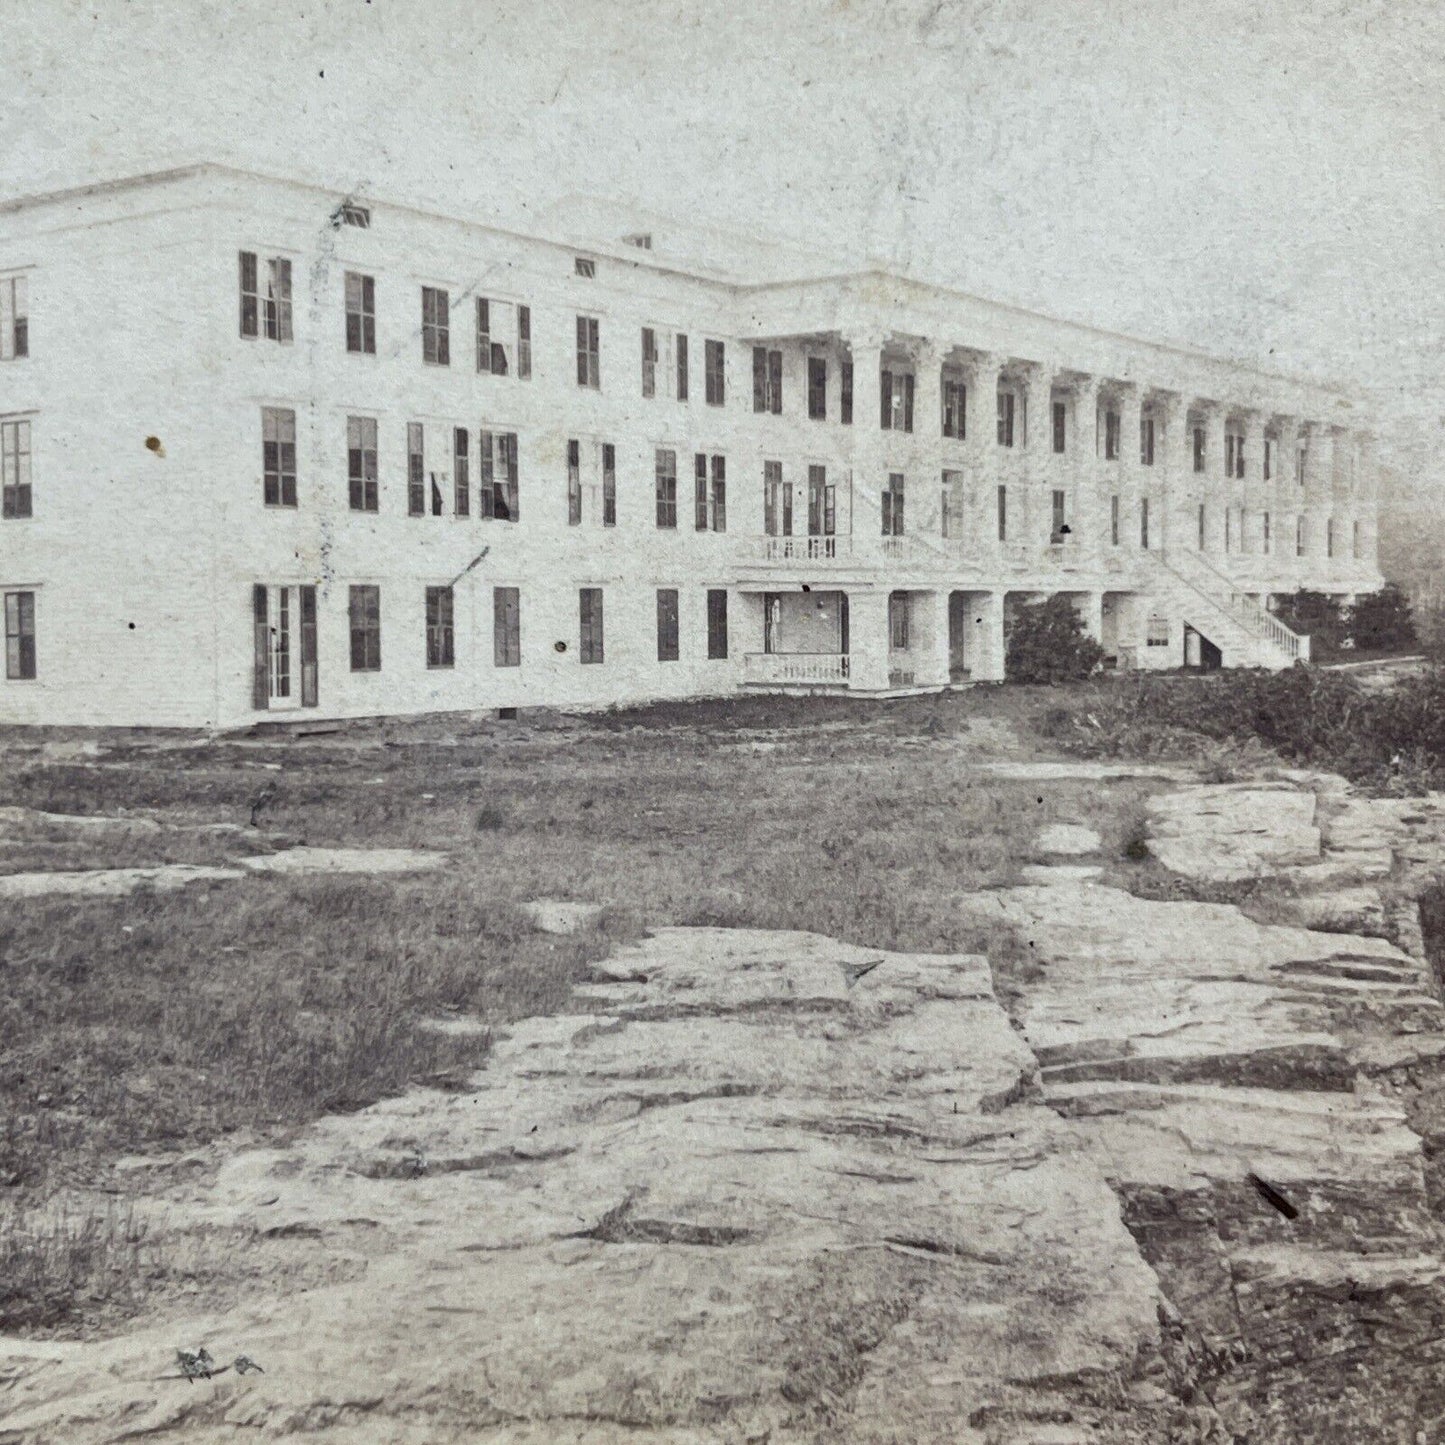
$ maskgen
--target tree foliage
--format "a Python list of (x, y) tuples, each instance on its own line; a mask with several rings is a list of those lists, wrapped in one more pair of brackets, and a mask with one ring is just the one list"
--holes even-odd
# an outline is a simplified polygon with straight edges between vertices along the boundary
[(1005, 665), (1006, 677), (1011, 681), (1049, 684), (1073, 681), (1086, 677), (1098, 667), (1104, 655), (1102, 647), (1086, 634), (1082, 621), (1070, 599), (1061, 593), (1041, 601), (1024, 604), (1013, 617), (1008, 628)]

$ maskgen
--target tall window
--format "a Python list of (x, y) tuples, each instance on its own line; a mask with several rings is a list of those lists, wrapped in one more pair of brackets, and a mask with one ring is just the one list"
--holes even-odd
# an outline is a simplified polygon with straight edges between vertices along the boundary
[(1139, 544), (1142, 549), (1148, 550), (1150, 545), (1150, 529), (1149, 498), (1141, 498), (1140, 505), (1140, 539)]
[(379, 585), (352, 585), (349, 591), (350, 665), (353, 672), (380, 671), (381, 651)]
[(1055, 454), (1063, 454), (1066, 449), (1066, 431), (1067, 403), (1063, 401), (1054, 401), (1051, 406), (1052, 420), (1052, 449)]
[(604, 443), (602, 447), (602, 484), (603, 526), (612, 526), (616, 525), (616, 463), (615, 444)]
[(4, 593), (6, 660), (6, 676), (8, 680), (33, 680), (37, 677), (35, 621), (35, 595), (33, 591), (15, 591)]
[(1226, 554), (1231, 551), (1233, 542), (1232, 529), (1233, 508), (1227, 505), (1224, 509), (1224, 550)]
[(811, 536), (833, 536), (836, 531), (836, 488), (827, 481), (826, 465), (820, 464), (810, 464), (808, 468), (808, 531)]
[(454, 511), (456, 516), (463, 517), (470, 515), (470, 457), (469, 434), (468, 429), (457, 427), (453, 433), (453, 455)]
[(519, 520), (519, 474), (517, 433), (494, 433), (488, 430), (478, 432), (478, 510), (481, 517), (514, 522)]
[(578, 315), (576, 319), (576, 356), (577, 382), (579, 386), (594, 389), (600, 389), (600, 352), (599, 323), (597, 318)]
[(494, 307), (490, 298), (478, 297), (475, 302), (476, 369), (479, 373), (504, 375), (508, 372), (507, 355), (504, 343), (493, 338), (494, 319), (499, 321), (500, 317), (494, 318)]
[(350, 416), (347, 421), (348, 471), (349, 506), (352, 511), (378, 512), (377, 422), (374, 418)]
[(825, 420), (826, 415), (827, 362), (825, 358), (810, 357), (807, 362), (808, 372), (808, 415), (810, 419)]
[(853, 389), (854, 373), (852, 361), (840, 362), (840, 424), (851, 425), (853, 421)]
[(0, 512), (4, 519), (21, 519), (33, 516), (31, 457), (31, 425), (29, 420), (0, 421), (0, 496), (3, 500)]
[(676, 498), (677, 480), (675, 451), (668, 449), (657, 449), (655, 455), (655, 478), (656, 524), (658, 528), (677, 528)]
[(521, 379), (530, 379), (532, 372), (532, 356), (531, 315), (529, 306), (518, 304), (517, 309), (518, 351), (517, 375)]
[(915, 380), (912, 373), (895, 373), (885, 367), (880, 374), (880, 400), (881, 404), (880, 425), (882, 429), (912, 432)]
[(296, 437), (295, 414), (293, 410), (267, 407), (262, 409), (263, 455), (263, 491), (265, 506), (293, 507), (297, 506), (296, 477)]
[(1192, 431), (1193, 463), (1193, 472), (1198, 473), (1204, 472), (1206, 463), (1205, 440), (1205, 428), (1197, 426)]
[(1227, 477), (1240, 478), (1244, 477), (1244, 437), (1240, 433), (1229, 431), (1225, 437), (1225, 473)]
[(494, 636), (494, 665), (498, 667), (520, 667), (520, 612), (519, 589), (515, 587), (495, 587), (493, 592)]
[(426, 628), (426, 656), (428, 668), (450, 668), (454, 666), (454, 595), (451, 585), (425, 588)]
[(1206, 504), (1201, 503), (1198, 507), (1197, 520), (1197, 550), (1202, 551), (1207, 550), (1207, 513)]
[(1335, 554), (1335, 522), (1333, 517), (1329, 517), (1326, 522), (1326, 526), (1327, 558), (1333, 558)]
[(1352, 522), (1352, 557), (1357, 560), (1361, 557), (1361, 525), (1359, 521)]
[(1265, 510), (1262, 514), (1262, 552), (1266, 555), (1271, 555), (1272, 551), (1271, 524), (1271, 513)]
[(765, 532), (770, 536), (791, 536), (793, 531), (793, 517), (792, 486), (784, 482), (781, 461), (764, 461), (764, 510)]
[(580, 660), (582, 664), (601, 664), (604, 660), (603, 596), (601, 588), (579, 588)]
[(656, 396), (656, 375), (658, 354), (656, 330), (645, 326), (641, 331), (641, 390), (643, 398), (651, 398)]
[(942, 384), (942, 401), (943, 407), (942, 430), (945, 437), (960, 439), (966, 438), (966, 385), (961, 379), (945, 377)]
[(889, 648), (894, 651), (907, 651), (909, 646), (909, 630), (911, 607), (911, 596), (905, 592), (890, 593), (888, 606), (889, 618)]
[(900, 473), (890, 473), (887, 486), (882, 494), (882, 536), (904, 536), (904, 514), (905, 476)]
[(1296, 556), (1301, 557), (1305, 555), (1306, 547), (1306, 519), (1302, 514), (1296, 517), (1296, 529), (1295, 546)]
[(725, 660), (728, 656), (728, 592), (724, 589), (709, 589), (707, 593), (707, 656), (709, 660)]
[(753, 370), (754, 412), (780, 414), (782, 410), (782, 355), (780, 350), (756, 346), (753, 349)]
[(349, 353), (375, 354), (375, 285), (373, 276), (347, 271), (344, 278), (346, 317), (346, 348)]
[(423, 516), (426, 509), (424, 456), (424, 431), (422, 423), (408, 423), (407, 430), (408, 464), (408, 516)]
[(1275, 456), (1277, 444), (1273, 438), (1265, 437), (1263, 445), (1262, 474), (1263, 480), (1268, 481), (1272, 478), (1274, 471)]
[(1120, 521), (1121, 517), (1120, 502), (1120, 497), (1115, 493), (1111, 498), (1111, 545), (1120, 546)]
[(1140, 460), (1142, 465), (1152, 467), (1155, 463), (1155, 421), (1153, 417), (1143, 415), (1140, 422)]
[(0, 360), (28, 357), (28, 323), (27, 276), (19, 275), (0, 279)]
[(576, 439), (569, 439), (567, 446), (567, 480), (568, 524), (572, 526), (580, 525), (582, 518), (582, 491), (580, 453), (580, 442)]
[(722, 455), (697, 453), (695, 457), (695, 530), (726, 531), (726, 496), (725, 459)]
[(1119, 411), (1111, 409), (1105, 409), (1105, 460), (1118, 460), (1120, 453), (1120, 434), (1121, 420)]
[(241, 251), (239, 256), (240, 306), (240, 335), (245, 338), (263, 337), (280, 342), (290, 342), (293, 338), (292, 322), (291, 261), (285, 257), (269, 258), (262, 269), (255, 252)]
[(689, 397), (689, 363), (688, 336), (683, 333), (678, 333), (675, 338), (675, 391), (678, 402), (687, 401)]
[(963, 475), (960, 471), (944, 470), (942, 474), (941, 499), (941, 536), (946, 539), (961, 538), (964, 534), (963, 501)]
[(1011, 448), (1015, 445), (1016, 396), (1012, 390), (1000, 390), (997, 395), (998, 418), (997, 423), (997, 439), (998, 445)]
[(997, 538), (1001, 542), (1005, 542), (1007, 538), (1007, 486), (1002, 484), (997, 487), (996, 497)]
[(422, 324), (423, 358), (425, 363), (446, 366), (450, 361), (449, 336), (449, 295), (445, 289), (424, 286), (421, 291), (422, 297)]
[(705, 340), (705, 400), (708, 405), (723, 406), (725, 399), (725, 344), (721, 340)]
[(680, 655), (679, 640), (679, 609), (677, 589), (658, 589), (656, 596), (657, 626), (657, 656), (659, 662), (677, 661)]
[(1062, 544), (1069, 534), (1066, 512), (1066, 495), (1063, 490), (1053, 489), (1051, 495), (1051, 542), (1056, 545)]

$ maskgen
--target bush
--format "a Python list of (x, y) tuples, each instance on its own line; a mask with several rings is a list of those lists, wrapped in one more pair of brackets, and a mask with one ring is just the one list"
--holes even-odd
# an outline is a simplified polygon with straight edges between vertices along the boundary
[(1387, 584), (1384, 588), (1359, 598), (1349, 613), (1348, 622), (1349, 633), (1355, 648), (1376, 651), (1410, 651), (1419, 645), (1411, 606), (1403, 590), (1394, 584)]
[(1074, 681), (1087, 677), (1098, 667), (1104, 655), (1102, 647), (1085, 633), (1082, 621), (1069, 598), (1064, 595), (1055, 595), (1045, 600), (1026, 604), (1014, 616), (1009, 627), (1006, 648), (1006, 675), (1009, 681), (1050, 684)]
[(1311, 657), (1317, 660), (1336, 656), (1340, 651), (1349, 630), (1339, 597), (1301, 588), (1293, 593), (1281, 595), (1275, 606), (1275, 615), (1295, 633), (1308, 635), (1311, 639)]

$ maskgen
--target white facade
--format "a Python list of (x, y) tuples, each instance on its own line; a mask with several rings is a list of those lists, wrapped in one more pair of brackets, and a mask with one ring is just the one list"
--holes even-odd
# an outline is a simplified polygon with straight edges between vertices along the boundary
[[(1348, 595), (1377, 588), (1375, 463), (1367, 425), (1342, 393), (1050, 319), (878, 272), (762, 282), (685, 267), (621, 239), (582, 248), (360, 198), (348, 220), (340, 195), (212, 165), (0, 205), (0, 458), (7, 487), (0, 550), (8, 645), (0, 722), (191, 726), (545, 704), (593, 705), (781, 686), (881, 691), (1001, 677), (1005, 615), (1016, 600), (1065, 591), (1118, 666), (1178, 666), (1202, 644), (1229, 664), (1287, 665), (1301, 647), (1260, 604), (1301, 586)], [(517, 518), (482, 515), (482, 449), (489, 437), (495, 481), (515, 436)], [(659, 487), (659, 453), (675, 458), (675, 522)], [(466, 445), (467, 516), (459, 515), (458, 432)], [(479, 370), (478, 299), (487, 300), (487, 370)], [(256, 258), (255, 336), (248, 329), (249, 256)], [(678, 399), (679, 337), (686, 337), (687, 399)], [(280, 301), (289, 261), (290, 327)], [(374, 511), (367, 486), (374, 423)], [(379, 600), (379, 632), (361, 625)]]

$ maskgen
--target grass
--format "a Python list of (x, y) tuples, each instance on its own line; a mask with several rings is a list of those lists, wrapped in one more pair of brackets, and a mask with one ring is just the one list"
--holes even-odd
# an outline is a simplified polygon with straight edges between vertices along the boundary
[[(20, 1288), (0, 1297), (0, 1328), (70, 1328), (116, 1307), (140, 1244), (127, 1230), (71, 1218), (41, 1229), (60, 1198), (115, 1187), (123, 1155), (170, 1156), (279, 1138), (323, 1113), (353, 1109), (420, 1083), (456, 1083), (485, 1058), (489, 1035), (438, 1034), (425, 1021), (456, 1010), (488, 1026), (569, 1007), (570, 991), (600, 955), (652, 925), (699, 924), (810, 929), (869, 947), (991, 954), (1004, 986), (1028, 965), (1026, 947), (1005, 931), (967, 919), (958, 895), (1011, 881), (1041, 825), (1063, 821), (1095, 825), (1117, 851), (1140, 806), (1140, 788), (1009, 781), (966, 767), (1057, 692), (999, 689), (888, 704), (771, 698), (509, 723), (450, 720), (362, 727), (329, 739), (224, 742), (177, 751), (119, 739), (98, 759), (52, 759), (18, 748), (0, 754), (0, 786), (11, 803), (58, 812), (149, 812), (167, 824), (238, 824), (246, 834), (178, 834), (230, 850), (269, 831), (312, 844), (427, 847), (446, 851), (449, 867), (420, 877), (257, 878), (111, 900), (35, 900), (6, 907), (0, 924), (0, 1256), (30, 1260)], [(609, 905), (595, 927), (565, 939), (534, 931), (517, 905), (535, 896), (594, 900)], [(92, 849), (155, 847), (156, 835), (128, 834)]]

